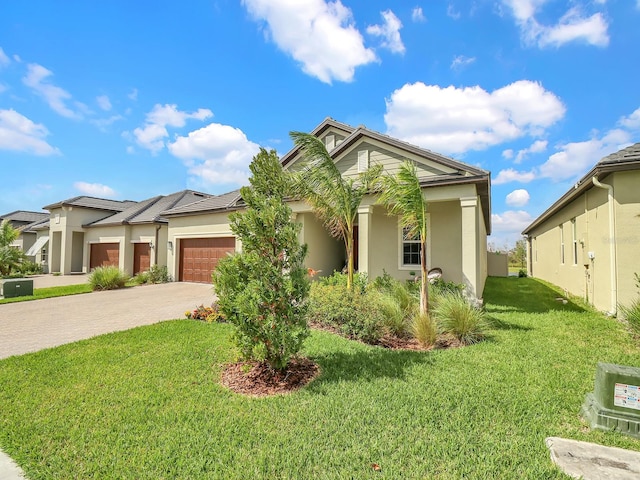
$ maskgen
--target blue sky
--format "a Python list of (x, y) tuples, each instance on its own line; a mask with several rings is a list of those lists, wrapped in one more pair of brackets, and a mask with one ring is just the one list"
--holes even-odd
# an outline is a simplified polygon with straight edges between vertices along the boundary
[(290, 130), (309, 131), (328, 116), (355, 126), (360, 124), (491, 171), (493, 235), (488, 239), (498, 246), (517, 240), (519, 232), (602, 157), (640, 139), (640, 0), (519, 0), (431, 1), (217, 0), (136, 2), (120, 0), (105, 2), (22, 0), (0, 6), (0, 161), (2, 165), (0, 214), (19, 209), (38, 210), (44, 205), (81, 194), (110, 198), (139, 200), (188, 188), (211, 193), (223, 193), (244, 184), (252, 157), (261, 145), (283, 154), (291, 148)]

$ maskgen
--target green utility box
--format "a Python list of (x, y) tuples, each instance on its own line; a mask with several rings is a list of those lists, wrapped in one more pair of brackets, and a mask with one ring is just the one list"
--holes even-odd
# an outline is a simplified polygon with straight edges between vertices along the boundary
[(7, 279), (2, 281), (2, 294), (4, 298), (8, 298), (33, 295), (33, 280), (29, 279)]
[(594, 392), (587, 394), (580, 413), (590, 424), (592, 428), (604, 430), (614, 430), (640, 439), (640, 368), (604, 363), (598, 363), (596, 371)]

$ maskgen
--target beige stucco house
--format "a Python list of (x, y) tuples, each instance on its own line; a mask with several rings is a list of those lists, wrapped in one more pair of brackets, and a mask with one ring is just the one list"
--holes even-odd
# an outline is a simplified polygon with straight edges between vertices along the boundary
[(634, 283), (634, 272), (640, 272), (640, 257), (637, 252), (640, 241), (640, 142), (602, 159), (566, 193), (523, 231), (528, 243), (528, 266), (529, 274), (557, 285), (574, 295), (582, 297), (598, 309), (615, 315), (619, 304), (628, 304), (638, 295)]
[(19, 210), (0, 216), (0, 223), (6, 219), (13, 227), (19, 231), (19, 236), (11, 245), (24, 252), (31, 261), (35, 261), (35, 257), (31, 250), (36, 241), (37, 234), (31, 230), (31, 227), (48, 218), (48, 213), (44, 212), (38, 212)]
[[(486, 238), (490, 231), (490, 173), (368, 129), (362, 126), (356, 128), (327, 118), (311, 132), (324, 142), (342, 175), (352, 177), (373, 164), (381, 164), (387, 174), (393, 174), (403, 160), (410, 160), (417, 165), (424, 194), (429, 203), (429, 225), (427, 263), (429, 267), (441, 267), (445, 280), (465, 284), (470, 295), (481, 298), (487, 274)], [(218, 259), (241, 248), (229, 228), (228, 212), (244, 208), (239, 190), (168, 210), (162, 214), (168, 219), (167, 262), (169, 271), (176, 280), (209, 282)], [(416, 241), (404, 236), (397, 217), (389, 216), (385, 208), (377, 203), (377, 195), (367, 195), (358, 210), (356, 241), (357, 269), (373, 278), (387, 272), (398, 279), (411, 279), (420, 272), (420, 246)], [(331, 237), (306, 203), (295, 201), (290, 203), (296, 221), (302, 225), (300, 241), (308, 244), (307, 266), (328, 275), (345, 267), (344, 243)], [(299, 168), (302, 162), (299, 150), (295, 147), (281, 158), (285, 170)]]
[(49, 241), (48, 263), (50, 272), (59, 272), (63, 274), (86, 273), (99, 266), (113, 265), (130, 274), (134, 274), (146, 270), (152, 265), (166, 265), (167, 221), (161, 214), (164, 210), (202, 200), (210, 195), (188, 190), (165, 196), (157, 196), (140, 202), (110, 200), (84, 196), (76, 197), (46, 206), (50, 213), (48, 233)]

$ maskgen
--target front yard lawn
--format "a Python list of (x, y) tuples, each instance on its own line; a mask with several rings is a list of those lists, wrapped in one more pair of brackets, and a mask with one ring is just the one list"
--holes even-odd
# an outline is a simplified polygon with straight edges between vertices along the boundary
[(557, 293), (537, 280), (525, 278), (489, 278), (485, 294), (488, 313), (497, 322), (489, 340), (470, 347), (426, 352), (391, 351), (362, 344), (316, 330), (306, 342), (304, 353), (320, 365), (321, 376), (305, 388), (291, 395), (256, 399), (233, 394), (219, 386), (222, 363), (235, 361), (230, 325), (181, 320), (165, 322), (0, 361), (0, 446), (20, 464), (30, 480), (54, 478), (134, 478), (138, 479), (209, 478), (436, 478), (440, 479), (565, 478), (552, 464), (543, 440), (548, 436), (559, 436), (640, 450), (640, 441), (619, 435), (591, 431), (578, 416), (585, 394), (592, 390), (597, 361), (640, 366), (639, 350), (619, 323), (571, 303), (556, 302)]
[(0, 298), (0, 305), (2, 304), (19, 302), (49, 298), (72, 295), (92, 292), (91, 285), (84, 283), (86, 284), (81, 284), (34, 289), (33, 295), (5, 298)]

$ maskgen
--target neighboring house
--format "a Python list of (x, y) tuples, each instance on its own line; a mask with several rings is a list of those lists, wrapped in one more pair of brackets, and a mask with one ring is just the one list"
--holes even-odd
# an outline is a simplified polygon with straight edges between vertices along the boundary
[(166, 265), (167, 220), (161, 216), (161, 211), (203, 199), (210, 195), (186, 190), (166, 196), (158, 196), (139, 202), (102, 199), (84, 196), (76, 197), (44, 207), (50, 211), (49, 234), (50, 239), (49, 260), (49, 271), (65, 274), (89, 272), (95, 267), (113, 265), (130, 274), (135, 274), (157, 264)]
[[(386, 174), (393, 174), (404, 159), (410, 160), (417, 165), (425, 197), (429, 203), (428, 216), (427, 263), (429, 267), (441, 267), (445, 280), (465, 284), (470, 295), (481, 298), (487, 274), (487, 236), (490, 232), (490, 173), (368, 129), (362, 126), (355, 128), (328, 118), (311, 132), (323, 141), (343, 176), (354, 177), (372, 164), (381, 164)], [(167, 268), (177, 281), (210, 282), (212, 272), (220, 258), (241, 248), (229, 228), (228, 212), (244, 208), (239, 191), (235, 191), (165, 211), (163, 215), (169, 219)], [(367, 195), (358, 210), (356, 240), (357, 269), (373, 278), (387, 272), (398, 279), (409, 279), (420, 274), (420, 243), (405, 236), (397, 217), (388, 216), (385, 207), (377, 204), (375, 195)], [(308, 244), (307, 266), (328, 275), (344, 267), (346, 257), (343, 241), (332, 238), (305, 202), (295, 201), (290, 203), (296, 222), (302, 224), (300, 241)], [(295, 147), (281, 158), (284, 169), (298, 169), (302, 163), (299, 150)]]
[(19, 211), (15, 211), (4, 215), (0, 216), (0, 222), (7, 219), (15, 229), (19, 230), (20, 235), (12, 245), (18, 248), (25, 253), (30, 260), (34, 262), (35, 256), (29, 251), (36, 241), (36, 233), (29, 230), (31, 226), (49, 218), (49, 214), (45, 212)]
[(531, 276), (545, 280), (559, 286), (574, 295), (582, 297), (598, 309), (616, 315), (618, 304), (629, 304), (637, 295), (634, 283), (634, 272), (640, 273), (640, 257), (637, 251), (640, 244), (640, 142), (602, 159), (566, 193), (523, 231), (528, 243), (528, 269)]

